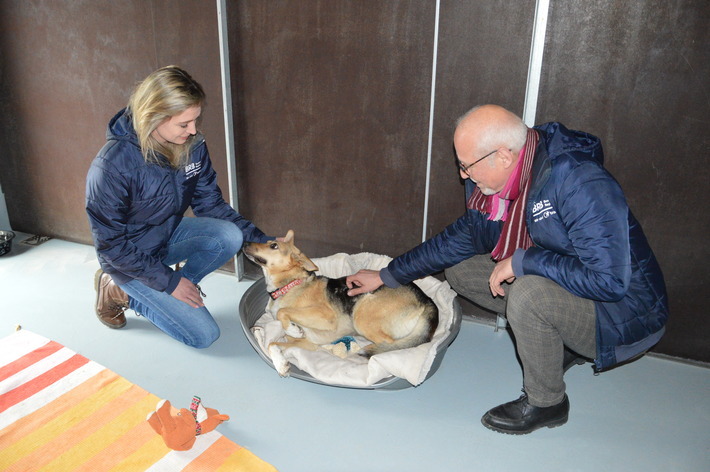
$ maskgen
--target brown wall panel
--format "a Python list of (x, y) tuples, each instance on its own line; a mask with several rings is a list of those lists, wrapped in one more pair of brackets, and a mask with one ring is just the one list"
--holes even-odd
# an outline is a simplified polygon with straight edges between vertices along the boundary
[[(420, 242), (422, 228), (436, 2), (322, 0), (269, 2), (249, 0), (228, 3), (229, 37), (241, 212), (273, 236), (295, 228), (300, 245), (312, 256), (365, 251), (396, 255)], [(552, 0), (550, 13), (537, 122), (557, 120), (600, 136), (604, 140), (608, 167), (621, 183), (660, 260), (668, 282), (672, 312), (667, 334), (657, 351), (709, 361), (707, 309), (708, 212), (696, 205), (708, 178), (707, 151), (710, 4), (704, 0), (638, 1)], [(84, 211), (84, 179), (91, 160), (103, 143), (107, 120), (124, 105), (134, 84), (156, 68), (173, 62), (186, 68), (203, 84), (209, 97), (202, 124), (224, 192), (228, 183), (222, 117), (216, 2), (153, 0), (51, 2), (0, 0), (0, 111), (4, 125), (0, 131), (0, 180), (14, 229), (87, 243), (91, 241)], [(432, 235), (462, 214), (464, 189), (457, 178), (451, 141), (454, 119), (474, 104), (495, 102), (522, 114), (535, 2), (441, 0), (441, 10), (427, 235)]]
[[(465, 2), (445, 0), (441, 2), (435, 100), (435, 115), (433, 127), (431, 172), (426, 237), (432, 237), (465, 212), (464, 187), (456, 166), (453, 145), (453, 133), (456, 119), (473, 106), (488, 103), (500, 104), (522, 115), (535, 6), (535, 0), (514, 3), (509, 1)], [(464, 315), (483, 320), (493, 320), (492, 314), (459, 297)]]
[(456, 119), (475, 105), (493, 103), (501, 105), (521, 115), (523, 110), (535, 5), (535, 1), (515, 2), (506, 1), (466, 2), (444, 0), (441, 4), (435, 103), (435, 117), (433, 130), (431, 182), (427, 231), (427, 237), (433, 236), (465, 212), (463, 183), (458, 175), (453, 147), (453, 133)]
[(339, 251), (396, 254), (419, 241), (423, 214), (429, 101), (434, 25), (434, 2), (406, 1), (393, 2), (324, 0), (305, 2), (278, 2), (244, 1), (229, 5), (229, 35), (238, 154), (237, 159), (241, 199), (240, 209), (271, 235), (283, 235), (290, 227), (296, 231), (297, 243), (311, 256), (325, 256)]
[(571, 128), (584, 130), (601, 137), (604, 147), (607, 166), (623, 187), (632, 210), (640, 221), (663, 269), (668, 287), (671, 312), (666, 335), (655, 350), (672, 355), (710, 361), (710, 322), (707, 315), (710, 302), (707, 235), (710, 230), (710, 213), (703, 207), (701, 191), (710, 183), (708, 118), (710, 111), (708, 88), (710, 73), (710, 5), (706, 0), (642, 1), (637, 2), (597, 0), (555, 0), (551, 3), (537, 121), (562, 121)]
[(135, 83), (160, 66), (176, 63), (190, 71), (205, 87), (209, 102), (205, 110), (203, 125), (218, 172), (226, 173), (216, 6), (214, 2), (182, 1), (179, 9), (170, 1), (134, 1), (48, 2), (28, 1), (0, 1), (0, 110), (5, 124), (0, 131), (0, 167), (0, 183), (6, 198), (11, 225), (16, 230), (87, 243), (92, 242), (84, 209), (85, 176), (91, 161), (104, 142), (107, 122), (126, 102)]

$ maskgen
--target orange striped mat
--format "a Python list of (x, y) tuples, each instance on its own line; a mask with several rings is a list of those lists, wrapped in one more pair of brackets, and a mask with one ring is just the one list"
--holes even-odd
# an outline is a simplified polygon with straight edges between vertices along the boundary
[(154, 409), (160, 399), (111, 371), (55, 342), (28, 331), (22, 330), (0, 340), (0, 470), (5, 471), (171, 471), (276, 471), (274, 467), (215, 431), (199, 436), (192, 449), (183, 452), (173, 451), (166, 447), (161, 437), (152, 430), (145, 418)]

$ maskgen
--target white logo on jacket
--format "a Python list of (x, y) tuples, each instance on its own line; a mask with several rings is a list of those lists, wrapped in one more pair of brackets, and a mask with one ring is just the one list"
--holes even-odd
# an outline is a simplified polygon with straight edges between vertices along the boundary
[(191, 163), (185, 166), (184, 170), (186, 175), (185, 176), (186, 180), (200, 173), (201, 167), (201, 162), (197, 162), (195, 163)]
[(556, 212), (549, 201), (550, 200), (544, 199), (534, 204), (532, 209), (533, 213), (533, 222), (537, 222), (544, 219), (556, 214)]

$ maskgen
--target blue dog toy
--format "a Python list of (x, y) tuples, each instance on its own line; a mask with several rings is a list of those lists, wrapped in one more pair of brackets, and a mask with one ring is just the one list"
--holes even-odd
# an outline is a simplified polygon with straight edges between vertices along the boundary
[(351, 347), (351, 343), (356, 342), (356, 340), (351, 336), (345, 336), (341, 338), (331, 343), (331, 344), (335, 345), (341, 342), (345, 344), (347, 352), (348, 350), (349, 352)]

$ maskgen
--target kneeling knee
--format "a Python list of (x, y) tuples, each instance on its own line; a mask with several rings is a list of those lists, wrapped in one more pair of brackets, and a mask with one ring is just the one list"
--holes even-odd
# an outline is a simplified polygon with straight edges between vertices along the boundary
[(244, 239), (242, 231), (237, 227), (236, 229), (231, 235), (229, 241), (231, 245), (230, 252), (233, 252), (235, 254), (240, 250), (243, 244)]
[(529, 310), (536, 302), (536, 291), (534, 287), (534, 282), (531, 277), (522, 277), (515, 280), (517, 281), (508, 288), (507, 300), (506, 317), (511, 324), (515, 324), (522, 317), (528, 316)]
[(202, 349), (210, 347), (220, 336), (220, 332), (219, 328), (215, 326), (214, 329), (212, 329), (198, 333), (195, 333), (190, 339), (186, 339), (185, 342), (187, 345), (198, 349)]

